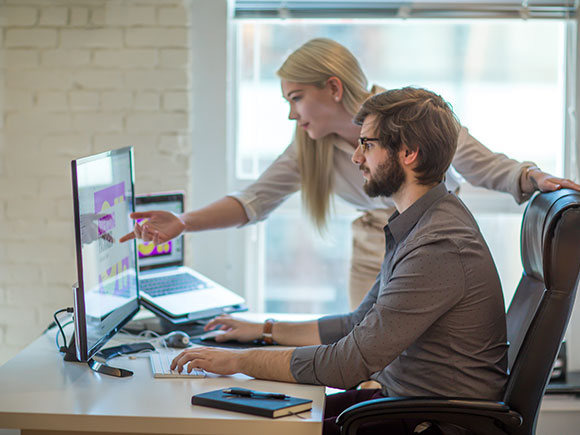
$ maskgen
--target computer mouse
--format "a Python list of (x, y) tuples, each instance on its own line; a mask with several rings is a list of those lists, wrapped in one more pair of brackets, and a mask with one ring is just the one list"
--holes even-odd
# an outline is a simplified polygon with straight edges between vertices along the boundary
[(212, 330), (203, 334), (204, 335), (199, 336), (200, 340), (203, 341), (215, 341), (215, 338), (226, 333), (226, 331), (218, 329), (214, 330)]
[(167, 335), (164, 340), (165, 344), (169, 347), (176, 348), (184, 348), (188, 347), (190, 343), (190, 339), (189, 335), (182, 331), (174, 331)]

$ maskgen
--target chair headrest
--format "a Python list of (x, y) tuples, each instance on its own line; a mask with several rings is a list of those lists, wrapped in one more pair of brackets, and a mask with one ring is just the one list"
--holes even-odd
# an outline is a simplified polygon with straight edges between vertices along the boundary
[(547, 289), (567, 289), (574, 286), (578, 277), (578, 272), (580, 265), (580, 244), (576, 242), (580, 237), (580, 193), (566, 188), (553, 192), (537, 194), (530, 202), (527, 207), (523, 219), (521, 235), (522, 260), (525, 274), (544, 282)]

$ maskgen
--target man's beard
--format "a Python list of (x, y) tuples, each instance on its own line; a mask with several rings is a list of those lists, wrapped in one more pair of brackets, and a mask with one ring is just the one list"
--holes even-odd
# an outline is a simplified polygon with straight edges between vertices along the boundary
[(370, 174), (370, 177), (363, 187), (366, 193), (371, 197), (383, 196), (390, 197), (397, 192), (398, 192), (405, 181), (405, 174), (400, 164), (397, 159), (397, 155), (393, 153), (389, 160), (382, 163), (378, 166), (375, 174)]

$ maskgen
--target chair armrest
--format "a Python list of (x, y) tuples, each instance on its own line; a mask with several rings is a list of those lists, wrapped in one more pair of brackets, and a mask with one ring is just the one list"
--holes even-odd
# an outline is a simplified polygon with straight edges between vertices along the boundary
[(337, 417), (337, 423), (341, 428), (341, 434), (355, 434), (361, 424), (382, 422), (390, 420), (415, 419), (455, 424), (479, 434), (503, 434), (520, 426), (523, 420), (520, 414), (510, 409), (505, 403), (474, 399), (430, 397), (388, 397), (363, 402), (349, 407)]

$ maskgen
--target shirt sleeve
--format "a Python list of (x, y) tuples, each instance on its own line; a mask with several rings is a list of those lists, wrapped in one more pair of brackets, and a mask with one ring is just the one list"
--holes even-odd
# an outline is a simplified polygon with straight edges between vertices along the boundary
[(340, 315), (334, 315), (321, 317), (318, 321), (320, 339), (322, 344), (328, 344), (336, 342), (351, 332), (354, 327), (360, 322), (376, 302), (380, 286), (380, 273), (372, 288), (367, 294), (357, 309), (348, 314)]
[(412, 248), (397, 264), (389, 280), (380, 290), (377, 301), (359, 323), (350, 332), (335, 343), (297, 348), (293, 352), (290, 365), (293, 376), (300, 383), (318, 384), (339, 388), (351, 388), (383, 369), (422, 335), (441, 316), (457, 303), (463, 295), (465, 283), (464, 272), (459, 251), (451, 241), (443, 239), (433, 240)]
[(300, 173), (297, 162), (296, 147), (294, 141), (262, 174), (253, 184), (241, 191), (232, 193), (228, 195), (238, 200), (242, 205), (248, 218), (248, 224), (254, 223), (266, 219), (268, 215), (293, 193), (299, 190), (300, 186)]
[(473, 185), (511, 194), (519, 205), (530, 198), (531, 194), (522, 192), (520, 182), (522, 172), (529, 167), (536, 166), (533, 162), (519, 162), (509, 158), (504, 154), (492, 152), (468, 133), (466, 128), (462, 127), (459, 134), (457, 149), (452, 162), (453, 167), (468, 181)]

